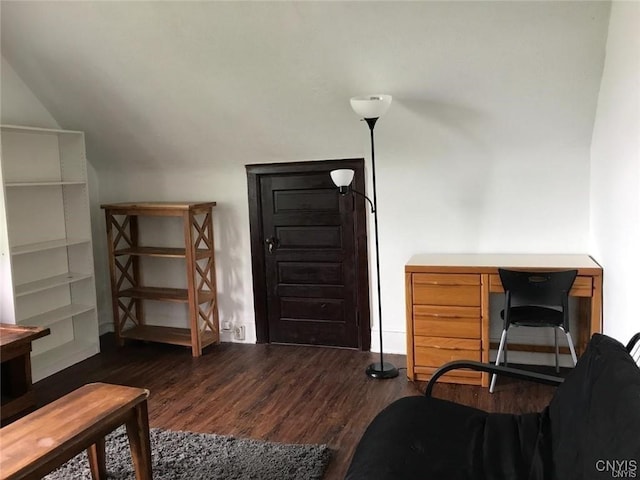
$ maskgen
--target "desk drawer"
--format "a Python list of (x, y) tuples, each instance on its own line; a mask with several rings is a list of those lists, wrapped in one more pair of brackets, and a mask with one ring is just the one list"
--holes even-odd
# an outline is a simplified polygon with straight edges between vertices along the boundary
[(470, 274), (414, 274), (412, 279), (413, 287), (413, 303), (417, 305), (475, 306), (479, 308), (481, 295), (480, 288), (480, 275)]
[[(593, 277), (585, 277), (578, 275), (573, 283), (573, 287), (569, 293), (572, 297), (589, 297), (593, 296)], [(496, 273), (489, 275), (489, 291), (492, 293), (504, 293), (504, 289), (500, 280), (500, 275)]]
[(447, 306), (415, 305), (413, 309), (414, 331), (414, 335), (419, 336), (443, 337), (481, 339), (481, 312), (479, 307), (459, 307)]
[(415, 336), (415, 365), (438, 367), (448, 362), (456, 360), (470, 360), (481, 361), (480, 340), (447, 338), (420, 336)]
[[(577, 276), (570, 292), (570, 296), (581, 297), (591, 297), (593, 293), (592, 278), (591, 276)], [(491, 274), (489, 277), (490, 293), (503, 293), (504, 291), (498, 274)]]

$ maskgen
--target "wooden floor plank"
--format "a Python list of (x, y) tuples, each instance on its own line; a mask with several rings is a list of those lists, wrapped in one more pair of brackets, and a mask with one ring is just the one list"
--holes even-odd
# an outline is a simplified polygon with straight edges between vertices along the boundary
[[(364, 372), (367, 365), (379, 358), (377, 354), (349, 350), (304, 346), (223, 344), (207, 347), (202, 357), (194, 358), (185, 347), (128, 341), (122, 349), (116, 348), (112, 333), (101, 337), (102, 353), (34, 384), (39, 405), (50, 402), (86, 383), (98, 381), (149, 388), (149, 418), (151, 427), (238, 436), (287, 443), (327, 443), (334, 453), (325, 478), (330, 480), (343, 478), (356, 445), (371, 419), (383, 408), (394, 400), (409, 395), (420, 395), (425, 385), (407, 381), (404, 369), (399, 378), (386, 380), (369, 379)], [(434, 395), (488, 410), (515, 413), (540, 410), (547, 404), (553, 392), (553, 387), (500, 380), (495, 394), (491, 395), (482, 387), (446, 384), (435, 386)], [(400, 367), (405, 366), (405, 356), (389, 355), (384, 358)]]

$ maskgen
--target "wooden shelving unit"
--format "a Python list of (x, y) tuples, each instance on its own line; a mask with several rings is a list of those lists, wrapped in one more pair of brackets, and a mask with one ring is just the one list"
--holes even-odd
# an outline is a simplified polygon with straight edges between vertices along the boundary
[(3, 190), (0, 196), (0, 284), (8, 287), (0, 289), (0, 317), (3, 322), (23, 326), (46, 327), (51, 334), (34, 342), (31, 357), (34, 381), (39, 380), (99, 352), (99, 343), (85, 145), (84, 132), (8, 125), (1, 125), (2, 160), (0, 171), (0, 181)]
[[(122, 345), (125, 339), (132, 339), (190, 346), (194, 357), (199, 357), (206, 346), (219, 342), (219, 325), (216, 290), (215, 262), (212, 213), (215, 202), (145, 202), (141, 203), (119, 203), (101, 205), (105, 211), (109, 251), (114, 329), (118, 343)], [(184, 231), (184, 247), (139, 246), (139, 223), (137, 218), (141, 216), (181, 217)], [(141, 257), (174, 258), (184, 258), (187, 288), (172, 288), (160, 286), (142, 285)], [(185, 303), (188, 307), (187, 329), (154, 325), (145, 317), (144, 300)]]

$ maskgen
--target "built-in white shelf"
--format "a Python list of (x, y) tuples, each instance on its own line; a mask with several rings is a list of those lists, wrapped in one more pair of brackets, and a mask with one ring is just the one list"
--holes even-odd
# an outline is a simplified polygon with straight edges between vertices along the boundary
[(61, 186), (82, 185), (86, 185), (86, 182), (82, 181), (47, 181), (43, 182), (14, 182), (6, 183), (5, 187), (9, 188), (24, 187), (42, 187)]
[(95, 309), (94, 305), (88, 305), (70, 304), (59, 308), (34, 316), (20, 320), (18, 323), (22, 325), (28, 325), (49, 326), (56, 323)]
[(43, 291), (60, 286), (68, 285), (72, 283), (87, 279), (91, 279), (93, 275), (74, 272), (68, 272), (66, 273), (22, 284), (15, 287), (15, 296), (19, 297)]
[(84, 133), (81, 131), (57, 129), (37, 127), (3, 124), (1, 127), (3, 132), (27, 133), (44, 134), (56, 135), (65, 134), (67, 135), (72, 134), (84, 136)]
[(86, 340), (79, 340), (75, 339), (46, 351), (32, 356), (32, 373), (33, 381), (36, 382), (82, 360), (99, 353), (99, 343)]
[(23, 245), (18, 246), (11, 248), (11, 255), (19, 255), (38, 252), (48, 250), (66, 247), (91, 242), (91, 240), (86, 238), (67, 238), (63, 239), (60, 239)]
[(33, 342), (32, 359), (33, 379), (38, 380), (70, 366), (99, 351), (99, 338), (92, 243), (86, 155), (83, 132), (11, 125), (0, 125), (1, 144), (0, 183), (2, 187), (0, 206), (0, 257), (9, 259), (0, 263), (0, 278), (5, 292), (14, 292), (0, 304), (2, 322), (33, 326), (49, 327), (50, 334)]

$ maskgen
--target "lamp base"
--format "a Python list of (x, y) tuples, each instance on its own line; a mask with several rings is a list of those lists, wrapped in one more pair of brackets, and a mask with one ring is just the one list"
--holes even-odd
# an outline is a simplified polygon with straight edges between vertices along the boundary
[(385, 379), (394, 378), (399, 375), (399, 371), (393, 364), (385, 362), (381, 363), (377, 362), (369, 365), (366, 370), (366, 374), (370, 377), (378, 379)]

